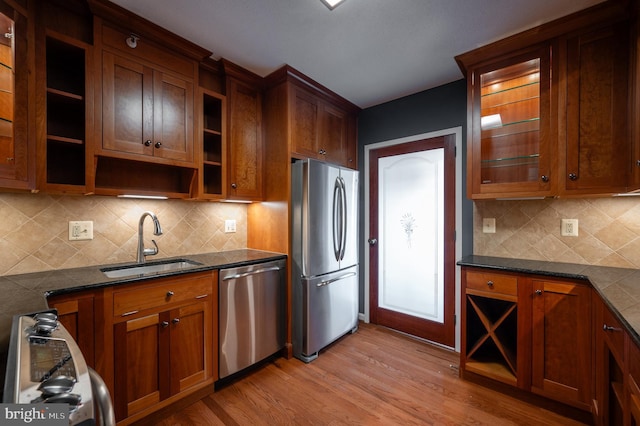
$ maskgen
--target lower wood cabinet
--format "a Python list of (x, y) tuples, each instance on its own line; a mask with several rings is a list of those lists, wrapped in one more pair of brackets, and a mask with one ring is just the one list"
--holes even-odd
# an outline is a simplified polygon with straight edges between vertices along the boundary
[(217, 379), (215, 338), (214, 321), (217, 317), (217, 271), (156, 280), (142, 284), (116, 287), (111, 298), (113, 309), (112, 325), (113, 347), (113, 395), (116, 420), (135, 421), (177, 400), (187, 393), (212, 384)]
[(463, 377), (473, 373), (588, 411), (591, 409), (592, 374), (591, 309), (591, 288), (587, 285), (565, 280), (548, 280), (515, 273), (498, 273), (482, 269), (463, 268), (464, 302), (462, 306), (461, 373)]
[(592, 346), (591, 339), (591, 289), (588, 285), (571, 282), (530, 279), (528, 285), (532, 308), (532, 320), (531, 329), (532, 345), (531, 358), (532, 362), (531, 391), (588, 411), (591, 407), (591, 350)]
[(96, 334), (95, 323), (97, 303), (96, 298), (100, 296), (101, 292), (87, 291), (82, 292), (76, 292), (52, 297), (48, 299), (48, 307), (57, 309), (59, 322), (64, 326), (77, 343), (89, 367), (96, 368), (95, 348), (96, 344)]

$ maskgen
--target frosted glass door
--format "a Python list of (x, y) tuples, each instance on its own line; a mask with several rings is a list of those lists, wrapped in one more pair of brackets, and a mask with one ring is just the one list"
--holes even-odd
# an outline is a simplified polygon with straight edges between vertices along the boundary
[(444, 175), (444, 148), (439, 148), (405, 154), (379, 158), (378, 163), (378, 255), (378, 307), (440, 323), (444, 322)]

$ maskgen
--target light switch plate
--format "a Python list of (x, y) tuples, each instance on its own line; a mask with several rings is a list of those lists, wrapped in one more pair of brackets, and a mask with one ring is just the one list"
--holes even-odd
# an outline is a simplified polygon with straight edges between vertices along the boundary
[(496, 222), (495, 218), (483, 218), (483, 228), (482, 226), (483, 233), (496, 233)]
[(93, 221), (69, 221), (69, 241), (82, 240), (93, 240)]
[(236, 232), (236, 220), (225, 220), (225, 233), (232, 233)]

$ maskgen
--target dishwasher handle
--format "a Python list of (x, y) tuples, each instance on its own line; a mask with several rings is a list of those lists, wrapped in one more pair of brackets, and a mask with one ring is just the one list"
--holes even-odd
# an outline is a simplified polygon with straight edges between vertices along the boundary
[(222, 280), (224, 281), (241, 278), (249, 276), (268, 272), (277, 271), (281, 270), (282, 268), (278, 266), (273, 266), (271, 267), (258, 269), (258, 270), (243, 272), (245, 273), (241, 273), (225, 276)]

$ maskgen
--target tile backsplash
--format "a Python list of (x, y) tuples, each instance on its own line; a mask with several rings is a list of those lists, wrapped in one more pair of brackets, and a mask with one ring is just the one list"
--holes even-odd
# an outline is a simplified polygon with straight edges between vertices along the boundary
[[(155, 239), (159, 247), (159, 252), (153, 259), (226, 250), (246, 248), (247, 240), (247, 208), (245, 204), (165, 200), (120, 199), (115, 197), (89, 196), (56, 196), (40, 194), (0, 194), (0, 276), (40, 271), (135, 261), (138, 238), (138, 223), (142, 212), (149, 210), (157, 215), (163, 230), (163, 235), (154, 237), (151, 218), (145, 220), (144, 231), (146, 248), (152, 246), (151, 239)], [(93, 221), (94, 240), (68, 241), (69, 221)], [(225, 219), (235, 219), (237, 228), (235, 233), (224, 233), (224, 223)]]
[[(563, 262), (630, 268), (640, 268), (640, 197), (616, 197), (612, 198), (578, 199), (557, 199), (510, 201), (474, 201), (474, 254), (480, 255)], [(578, 219), (578, 237), (561, 236), (561, 219)], [(496, 218), (496, 233), (483, 233), (483, 218)]]

